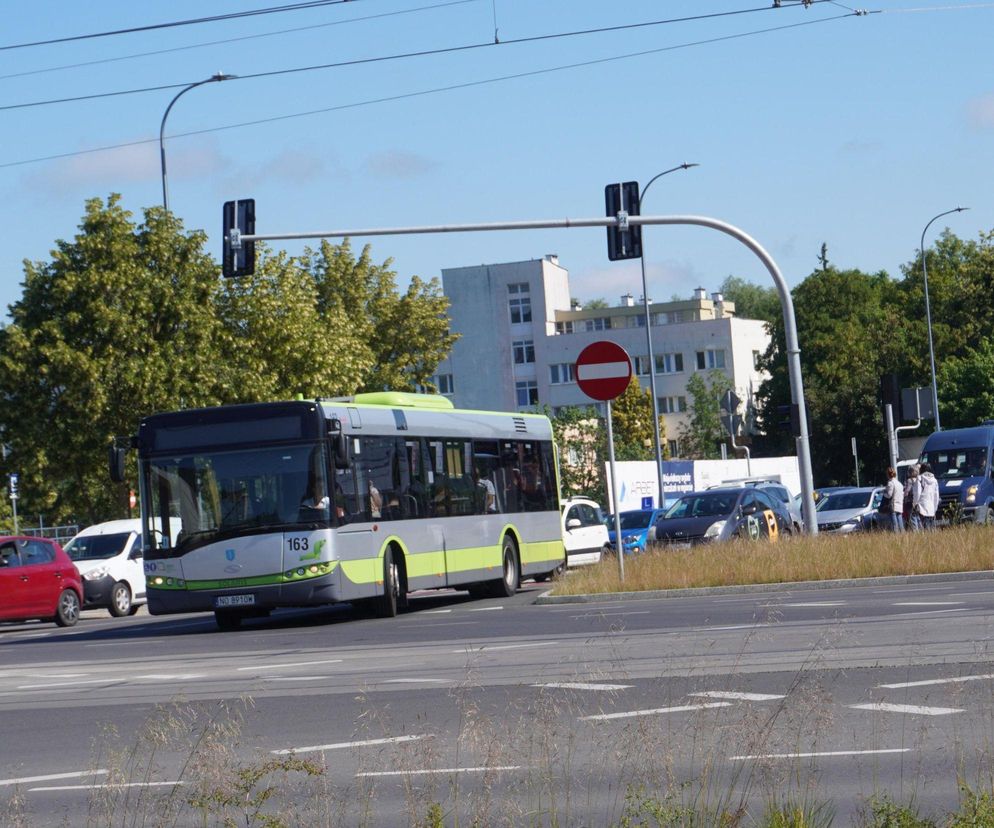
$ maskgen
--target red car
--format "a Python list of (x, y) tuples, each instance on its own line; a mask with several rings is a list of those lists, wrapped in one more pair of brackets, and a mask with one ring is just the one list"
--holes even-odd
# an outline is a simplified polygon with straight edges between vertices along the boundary
[(83, 593), (81, 579), (77, 568), (58, 543), (45, 538), (0, 536), (0, 621), (23, 621), (37, 619), (54, 622), (60, 626), (67, 627), (75, 625), (79, 619)]

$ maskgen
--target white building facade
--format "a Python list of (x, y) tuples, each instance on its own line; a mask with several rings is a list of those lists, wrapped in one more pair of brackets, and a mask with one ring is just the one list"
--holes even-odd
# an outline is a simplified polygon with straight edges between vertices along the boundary
[(447, 360), (440, 364), (434, 382), (439, 391), (452, 399), (456, 407), (489, 410), (527, 410), (547, 404), (554, 412), (565, 406), (603, 405), (588, 399), (575, 383), (574, 363), (585, 346), (607, 338), (626, 348), (643, 388), (650, 388), (649, 369), (655, 370), (656, 392), (672, 455), (680, 454), (675, 440), (688, 416), (687, 380), (696, 372), (720, 369), (730, 378), (744, 406), (748, 424), (754, 395), (765, 375), (756, 368), (759, 356), (767, 349), (770, 339), (763, 321), (736, 318), (733, 304), (699, 287), (688, 300), (649, 304), (654, 365), (649, 364), (643, 303), (629, 295), (621, 297), (619, 306), (587, 310), (571, 305), (568, 274), (553, 254), (536, 260), (442, 270), (443, 292), (450, 301), (450, 329), (460, 336)]

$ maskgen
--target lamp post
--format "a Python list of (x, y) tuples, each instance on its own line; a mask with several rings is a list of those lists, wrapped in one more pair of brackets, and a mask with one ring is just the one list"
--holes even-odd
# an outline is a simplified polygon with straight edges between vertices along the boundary
[[(644, 239), (640, 258), (642, 287), (642, 296), (645, 322), (649, 367), (650, 388), (652, 400), (655, 454), (659, 503), (657, 507), (662, 506), (664, 499), (661, 438), (659, 426), (659, 406), (656, 390), (654, 357), (651, 332), (651, 323), (644, 256)], [(641, 202), (652, 184), (660, 177), (673, 172), (699, 166), (697, 163), (684, 163), (678, 166), (659, 173), (649, 180), (639, 195), (639, 210), (641, 214)]]
[(922, 261), (924, 290), (931, 376), (932, 396), (936, 431), (941, 431), (941, 427), (937, 391), (936, 371), (932, 327), (927, 274), (927, 258), (924, 246), (926, 233), (931, 224), (940, 218), (950, 214), (964, 211), (970, 209), (965, 207), (957, 207), (934, 216), (925, 226), (922, 232), (920, 246)]
[(212, 76), (203, 80), (188, 85), (179, 91), (173, 98), (165, 110), (160, 127), (160, 135), (159, 139), (160, 147), (161, 171), (163, 199), (163, 207), (168, 212), (168, 196), (166, 162), (166, 158), (164, 146), (164, 132), (167, 118), (173, 106), (180, 97), (189, 90), (210, 82), (217, 82), (237, 78), (237, 75), (217, 73)]

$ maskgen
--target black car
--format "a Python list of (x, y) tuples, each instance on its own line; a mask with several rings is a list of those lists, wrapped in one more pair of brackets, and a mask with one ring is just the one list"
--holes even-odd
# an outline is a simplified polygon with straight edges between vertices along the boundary
[(793, 530), (793, 522), (785, 504), (761, 489), (750, 487), (736, 487), (687, 493), (674, 502), (656, 523), (656, 542), (674, 547), (683, 547), (738, 538), (775, 541), (782, 535), (790, 535)]

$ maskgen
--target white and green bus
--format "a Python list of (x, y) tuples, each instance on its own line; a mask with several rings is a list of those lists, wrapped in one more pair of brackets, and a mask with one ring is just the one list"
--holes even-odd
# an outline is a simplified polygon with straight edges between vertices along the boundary
[[(345, 602), (367, 604), (381, 616), (395, 616), (413, 590), (458, 587), (477, 595), (512, 596), (524, 576), (546, 579), (564, 567), (557, 474), (550, 421), (539, 415), (456, 410), (445, 397), (383, 391), (347, 398), (237, 405), (162, 413), (143, 418), (131, 443), (137, 450), (149, 612), (156, 614), (213, 611), (220, 629), (236, 629), (245, 617), (265, 615), (276, 607), (303, 607)], [(115, 445), (111, 454), (111, 476), (123, 480), (124, 449)]]

